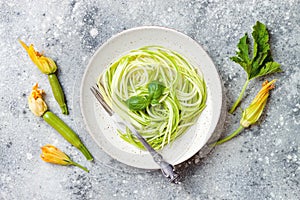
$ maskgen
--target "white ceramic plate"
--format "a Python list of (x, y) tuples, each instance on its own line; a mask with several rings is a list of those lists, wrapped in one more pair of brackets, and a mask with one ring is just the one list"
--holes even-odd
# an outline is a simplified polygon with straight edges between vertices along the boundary
[(200, 150), (207, 142), (212, 135), (218, 123), (221, 114), (222, 100), (222, 91), (221, 82), (216, 69), (211, 59), (198, 43), (197, 43), (189, 37), (183, 34), (171, 29), (149, 26), (151, 27), (140, 27), (127, 30), (114, 36), (106, 42), (98, 49), (89, 62), (82, 80), (80, 98), (81, 110), (88, 130), (91, 135), (99, 146), (108, 154), (112, 157), (121, 162), (134, 167), (148, 169), (159, 169), (158, 165), (153, 161), (149, 153), (138, 149), (119, 138), (114, 124), (94, 97), (90, 91), (90, 87), (95, 85), (98, 77), (102, 71), (118, 58), (134, 49), (149, 45), (158, 45), (170, 49), (179, 53), (189, 60), (194, 66), (198, 66), (202, 72), (207, 85), (207, 106), (200, 116), (196, 124), (191, 127), (186, 133), (179, 138), (171, 145), (165, 147), (161, 152), (164, 158), (169, 162), (174, 165), (184, 162)]

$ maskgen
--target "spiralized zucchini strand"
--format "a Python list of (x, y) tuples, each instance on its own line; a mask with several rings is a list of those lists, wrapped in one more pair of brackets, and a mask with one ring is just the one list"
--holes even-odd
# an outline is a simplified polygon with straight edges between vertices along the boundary
[[(180, 54), (160, 46), (147, 46), (134, 50), (119, 59), (110, 66), (99, 76), (98, 83), (99, 89), (105, 100), (122, 118), (129, 120), (132, 124), (154, 149), (158, 150), (169, 144), (185, 132), (188, 128), (194, 124), (206, 105), (207, 94), (205, 81), (201, 73), (182, 56)], [(139, 95), (145, 96), (148, 94), (147, 85), (152, 81), (160, 81), (165, 87), (164, 91), (157, 104), (153, 105), (151, 104), (143, 111), (130, 111), (125, 101), (131, 97)], [(143, 145), (134, 137), (127, 128), (125, 133), (118, 130), (120, 137), (129, 143), (141, 149), (144, 149)]]

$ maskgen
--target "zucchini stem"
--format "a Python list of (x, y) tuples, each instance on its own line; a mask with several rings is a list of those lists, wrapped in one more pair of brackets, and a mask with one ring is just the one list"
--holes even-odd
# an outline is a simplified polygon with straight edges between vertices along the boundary
[(219, 145), (224, 143), (228, 141), (234, 137), (241, 132), (244, 128), (244, 127), (240, 125), (238, 129), (236, 130), (231, 134), (220, 140), (215, 143), (214, 144), (213, 146)]
[(71, 161), (70, 164), (71, 164), (78, 167), (87, 172), (89, 172), (89, 170), (85, 167), (73, 161)]
[(52, 90), (54, 96), (62, 111), (62, 113), (68, 115), (68, 110), (65, 99), (64, 93), (62, 89), (61, 85), (55, 73), (50, 73), (52, 74), (48, 74), (48, 79), (50, 83)]
[(238, 98), (235, 102), (231, 108), (229, 112), (231, 114), (235, 111), (237, 107), (240, 103), (243, 97), (245, 91), (250, 81), (248, 78), (244, 85), (240, 93)]

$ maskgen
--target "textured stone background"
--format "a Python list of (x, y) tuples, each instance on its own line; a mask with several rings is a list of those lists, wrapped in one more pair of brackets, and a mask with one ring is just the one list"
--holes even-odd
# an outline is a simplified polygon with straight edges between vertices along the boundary
[[(1, 70), (0, 83), (1, 93), (0, 118), (0, 199), (162, 199), (285, 199), (293, 200), (300, 199), (299, 183), (300, 179), (300, 141), (299, 126), (300, 100), (299, 95), (300, 85), (300, 26), (300, 0), (272, 0), (268, 1), (258, 0), (224, 0), (220, 1), (210, 0), (175, 1), (171, 0), (158, 1), (130, 0), (114, 1), (110, 0), (92, 1), (27, 0), (22, 3), (16, 0), (0, 0), (0, 50)], [(226, 100), (229, 107), (237, 97), (246, 76), (241, 67), (228, 60), (235, 52), (237, 41), (246, 32), (251, 32), (251, 28), (257, 20), (266, 24), (270, 31), (274, 59), (283, 65), (284, 72), (265, 77), (269, 79), (278, 78), (276, 89), (271, 92), (271, 97), (260, 125), (253, 126), (231, 141), (214, 149), (205, 159), (199, 160), (198, 154), (185, 163), (181, 172), (185, 177), (181, 185), (174, 185), (167, 183), (159, 171), (147, 172), (122, 165), (101, 152), (84, 127), (79, 109), (79, 86), (86, 64), (97, 48), (113, 35), (130, 28), (145, 25), (158, 25), (176, 29), (195, 39), (206, 50), (213, 60), (219, 72), (225, 87)], [(59, 67), (59, 77), (66, 95), (70, 110), (70, 116), (62, 116), (51, 94), (46, 97), (49, 107), (74, 129), (80, 132), (80, 136), (96, 158), (95, 164), (87, 162), (76, 149), (65, 141), (41, 119), (34, 116), (29, 110), (27, 104), (27, 97), (34, 82), (38, 82), (45, 91), (50, 91), (46, 76), (41, 74), (31, 62), (18, 42), (19, 37), (27, 43), (34, 43), (37, 50), (43, 50), (56, 61)], [(90, 173), (86, 173), (77, 168), (52, 165), (44, 162), (39, 158), (41, 145), (52, 143), (69, 154), (72, 158), (90, 169)], [(239, 109), (235, 115), (227, 115), (223, 135), (228, 134), (237, 127), (241, 113)], [(246, 97), (241, 107), (247, 106), (265, 78), (260, 78), (251, 82), (248, 88)]]

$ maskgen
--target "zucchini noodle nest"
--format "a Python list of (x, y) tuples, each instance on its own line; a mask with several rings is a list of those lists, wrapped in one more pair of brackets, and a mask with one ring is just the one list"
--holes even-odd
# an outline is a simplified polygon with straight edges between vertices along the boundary
[[(205, 107), (207, 96), (206, 85), (202, 73), (198, 71), (182, 56), (176, 52), (170, 50), (159, 46), (148, 46), (135, 50), (131, 51), (112, 64), (99, 76), (98, 83), (99, 90), (107, 104), (123, 119), (129, 121), (154, 149), (158, 150), (163, 148), (185, 132), (190, 126), (194, 124)], [(130, 111), (126, 102), (131, 96), (144, 96), (148, 94), (147, 85), (152, 81), (158, 81), (165, 87), (162, 95), (159, 99), (157, 104), (148, 106), (143, 111)], [(145, 149), (140, 141), (127, 129), (123, 131), (118, 130), (120, 137), (129, 143), (134, 145), (141, 149)]]

